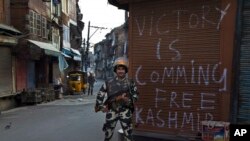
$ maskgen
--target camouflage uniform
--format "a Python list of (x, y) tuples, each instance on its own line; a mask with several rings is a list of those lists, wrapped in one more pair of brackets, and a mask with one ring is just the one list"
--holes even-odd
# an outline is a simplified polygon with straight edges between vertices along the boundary
[(129, 101), (125, 102), (113, 102), (112, 101), (111, 106), (106, 114), (106, 122), (103, 127), (103, 131), (105, 132), (105, 140), (103, 141), (110, 141), (113, 135), (114, 130), (118, 120), (120, 121), (125, 137), (126, 141), (132, 141), (132, 121), (133, 111), (131, 107), (138, 97), (138, 93), (135, 84), (132, 80), (128, 80), (126, 77), (121, 80), (118, 79), (118, 77), (113, 78), (113, 79), (106, 81), (100, 89), (100, 90), (97, 95), (96, 103), (96, 107), (100, 108), (101, 109), (103, 105), (104, 101), (103, 103), (106, 93), (108, 97), (114, 94), (118, 91), (126, 91), (128, 92), (130, 96)]

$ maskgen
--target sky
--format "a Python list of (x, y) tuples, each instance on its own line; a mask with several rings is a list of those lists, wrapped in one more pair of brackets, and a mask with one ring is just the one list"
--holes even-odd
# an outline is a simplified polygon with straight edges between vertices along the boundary
[(83, 13), (83, 18), (82, 20), (85, 24), (83, 32), (83, 39), (84, 37), (86, 41), (87, 39), (88, 25), (89, 20), (91, 26), (94, 26), (108, 28), (102, 30), (98, 29), (96, 32), (96, 28), (90, 28), (90, 36), (92, 35), (92, 37), (90, 37), (90, 41), (89, 41), (91, 45), (89, 46), (93, 46), (93, 44), (97, 43), (105, 39), (105, 35), (111, 31), (112, 29), (121, 25), (125, 22), (125, 11), (114, 6), (108, 3), (108, 0), (79, 0), (79, 5), (82, 15)]

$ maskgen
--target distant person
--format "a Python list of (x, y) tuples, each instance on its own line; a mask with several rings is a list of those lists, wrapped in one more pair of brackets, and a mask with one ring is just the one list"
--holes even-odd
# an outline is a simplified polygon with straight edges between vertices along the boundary
[(88, 81), (89, 85), (88, 90), (88, 95), (93, 95), (93, 90), (95, 81), (96, 81), (94, 76), (93, 73), (90, 73), (89, 77), (88, 75)]
[[(118, 57), (114, 63), (114, 71), (117, 75), (109, 80), (108, 80), (104, 83), (97, 94), (96, 101), (95, 110), (96, 112), (101, 111), (105, 113), (106, 113), (106, 121), (103, 127), (103, 131), (105, 132), (105, 137), (104, 141), (111, 141), (112, 136), (118, 120), (120, 121), (123, 131), (125, 136), (124, 137), (126, 141), (133, 141), (132, 134), (133, 127), (132, 122), (133, 113), (134, 109), (134, 102), (136, 102), (138, 98), (138, 93), (137, 88), (134, 81), (133, 80), (126, 77), (126, 73), (128, 72), (128, 63), (127, 59), (123, 57)], [(104, 99), (107, 95), (107, 98), (104, 102)]]
[(58, 98), (62, 98), (63, 90), (63, 85), (62, 80), (60, 76), (58, 76), (55, 80), (54, 89), (56, 94)]

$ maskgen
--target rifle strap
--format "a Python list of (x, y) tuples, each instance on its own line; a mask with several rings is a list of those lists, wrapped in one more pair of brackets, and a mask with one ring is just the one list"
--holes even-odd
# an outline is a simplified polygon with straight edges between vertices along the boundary
[(132, 96), (131, 85), (132, 82), (129, 81), (129, 79), (125, 79), (127, 80), (127, 83), (129, 91), (129, 98), (131, 101), (132, 106), (134, 103)]

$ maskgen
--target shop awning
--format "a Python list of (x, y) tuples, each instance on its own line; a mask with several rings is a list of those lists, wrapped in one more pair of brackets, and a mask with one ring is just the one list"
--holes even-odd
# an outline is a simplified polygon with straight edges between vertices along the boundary
[(44, 49), (45, 53), (45, 54), (58, 57), (61, 53), (56, 47), (57, 46), (52, 45), (54, 44), (43, 42), (32, 40), (28, 40), (29, 42), (41, 48), (42, 49)]
[(16, 45), (18, 41), (17, 40), (16, 38), (7, 36), (0, 35), (0, 45)]
[(70, 48), (62, 47), (62, 53), (63, 53), (69, 56), (72, 56), (72, 54), (70, 50)]
[(78, 50), (71, 48), (70, 48), (73, 53), (77, 55), (81, 56), (81, 54)]
[(71, 58), (72, 57), (62, 52), (61, 53), (62, 55), (67, 58)]
[(70, 49), (73, 55), (73, 59), (76, 61), (81, 61), (81, 54), (78, 50), (71, 48)]
[(22, 33), (18, 30), (11, 26), (0, 23), (0, 27), (1, 31), (10, 33), (10, 31), (12, 35), (21, 35)]
[(75, 56), (72, 58), (76, 61), (81, 61), (81, 56)]
[(63, 47), (62, 50), (62, 52), (65, 57), (70, 56), (68, 57), (73, 58), (73, 60), (77, 61), (81, 61), (81, 54), (78, 50), (71, 48), (67, 48)]

